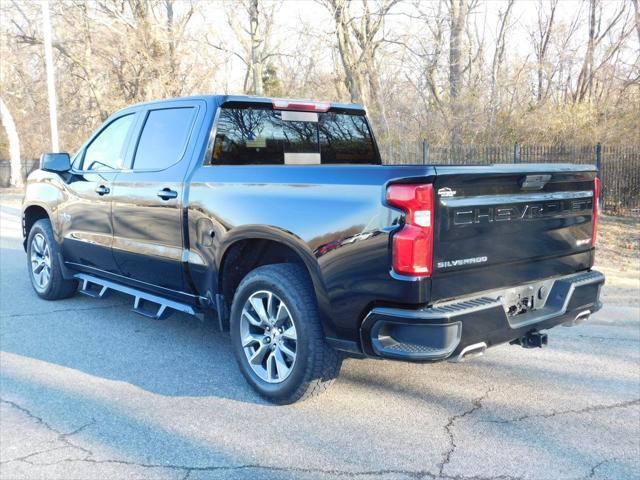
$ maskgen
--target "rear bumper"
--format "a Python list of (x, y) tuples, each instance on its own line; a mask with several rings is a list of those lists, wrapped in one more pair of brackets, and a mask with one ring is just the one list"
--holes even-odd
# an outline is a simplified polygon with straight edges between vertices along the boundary
[(509, 315), (507, 311), (515, 289), (502, 289), (417, 310), (393, 308), (373, 308), (362, 323), (360, 334), (363, 351), (370, 356), (415, 361), (437, 361), (446, 359), (453, 360), (461, 358), (460, 354), (483, 345), (489, 347), (519, 338), (534, 330), (544, 330), (563, 324), (574, 324), (601, 308), (599, 298), (601, 288), (605, 281), (604, 275), (596, 271), (588, 271), (517, 287), (518, 293), (531, 291), (534, 298), (535, 309), (516, 315)]

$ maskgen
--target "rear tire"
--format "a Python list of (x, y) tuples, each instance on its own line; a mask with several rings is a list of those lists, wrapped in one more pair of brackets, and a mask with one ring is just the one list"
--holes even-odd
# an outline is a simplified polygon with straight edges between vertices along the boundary
[(340, 370), (342, 357), (326, 343), (319, 317), (316, 299), (313, 287), (305, 269), (296, 264), (274, 264), (260, 267), (252, 271), (243, 279), (235, 293), (232, 305), (230, 330), (234, 353), (244, 377), (259, 394), (270, 401), (279, 404), (288, 404), (315, 396), (325, 391), (337, 376)]
[(29, 233), (27, 243), (27, 264), (32, 286), (36, 293), (42, 298), (48, 300), (56, 300), (70, 297), (76, 293), (78, 285), (77, 281), (64, 279), (60, 262), (59, 248), (55, 240), (51, 224), (48, 219), (40, 219), (34, 224)]

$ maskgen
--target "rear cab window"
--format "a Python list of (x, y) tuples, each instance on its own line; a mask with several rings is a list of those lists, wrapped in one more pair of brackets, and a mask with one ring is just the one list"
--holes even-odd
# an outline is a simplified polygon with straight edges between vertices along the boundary
[(369, 126), (363, 111), (339, 111), (317, 112), (282, 110), (276, 110), (268, 106), (257, 105), (222, 106), (219, 114), (214, 145), (207, 163), (214, 165), (307, 165), (330, 164), (379, 164), (380, 160)]

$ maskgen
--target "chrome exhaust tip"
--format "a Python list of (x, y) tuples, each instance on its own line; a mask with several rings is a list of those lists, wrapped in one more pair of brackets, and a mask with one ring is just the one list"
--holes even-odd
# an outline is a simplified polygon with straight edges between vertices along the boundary
[(487, 344), (484, 342), (474, 344), (470, 345), (464, 348), (457, 356), (449, 358), (448, 361), (455, 363), (460, 363), (466, 360), (466, 359), (480, 356), (484, 354), (487, 348)]
[(563, 323), (562, 326), (567, 327), (571, 327), (576, 326), (583, 323), (590, 318), (591, 312), (592, 314), (591, 310), (584, 310), (576, 315), (576, 316), (573, 320)]

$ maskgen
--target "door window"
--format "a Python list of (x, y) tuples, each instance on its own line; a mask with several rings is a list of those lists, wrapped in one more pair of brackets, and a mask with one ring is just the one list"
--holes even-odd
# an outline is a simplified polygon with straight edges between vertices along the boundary
[(83, 170), (93, 170), (100, 171), (121, 169), (124, 165), (124, 158), (126, 151), (127, 144), (126, 139), (135, 117), (135, 114), (128, 114), (117, 119), (110, 123), (91, 143), (86, 149), (83, 162)]
[(134, 170), (162, 170), (174, 164), (182, 158), (189, 137), (196, 109), (190, 106), (189, 108), (175, 108), (155, 110), (150, 111), (147, 118), (137, 147), (133, 166)]

